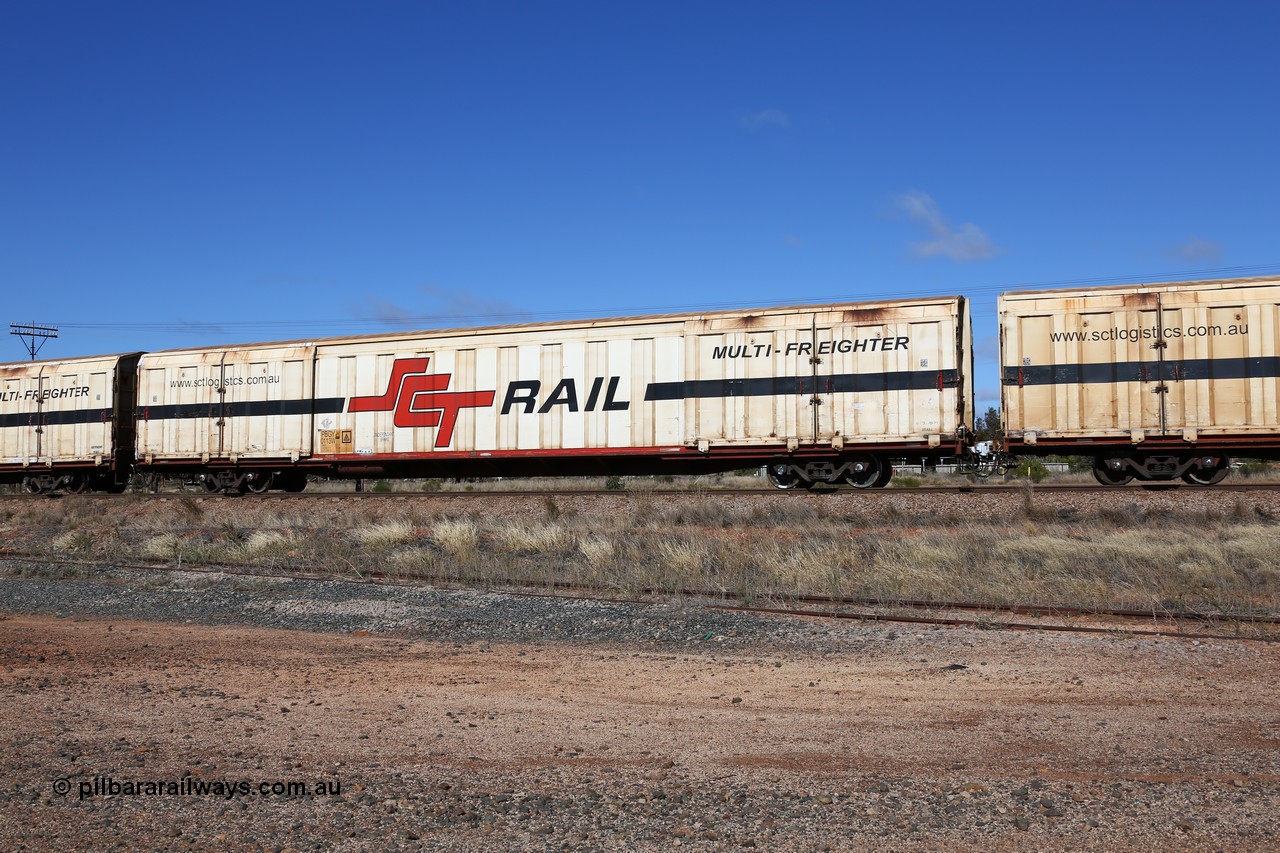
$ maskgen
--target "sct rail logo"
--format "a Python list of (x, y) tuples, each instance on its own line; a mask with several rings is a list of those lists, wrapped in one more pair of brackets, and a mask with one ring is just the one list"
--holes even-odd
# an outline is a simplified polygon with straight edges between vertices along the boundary
[(427, 374), (428, 358), (395, 359), (387, 389), (382, 395), (351, 398), (347, 412), (377, 412), (394, 411), (393, 423), (396, 428), (438, 427), (435, 443), (436, 449), (447, 448), (450, 444), (458, 416), (462, 409), (492, 406), (497, 391), (450, 392), (446, 390), (451, 382), (451, 374)]

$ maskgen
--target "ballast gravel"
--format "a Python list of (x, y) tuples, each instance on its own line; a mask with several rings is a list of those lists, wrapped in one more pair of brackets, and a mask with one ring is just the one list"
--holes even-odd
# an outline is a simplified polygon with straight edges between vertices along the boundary
[(0, 732), (5, 757), (0, 785), (0, 849), (460, 850), (1275, 849), (1280, 832), (1280, 648), (1265, 642), (941, 628), (767, 616), (711, 610), (697, 602), (602, 602), (465, 590), (102, 569), (88, 575), (14, 564), (0, 581)]

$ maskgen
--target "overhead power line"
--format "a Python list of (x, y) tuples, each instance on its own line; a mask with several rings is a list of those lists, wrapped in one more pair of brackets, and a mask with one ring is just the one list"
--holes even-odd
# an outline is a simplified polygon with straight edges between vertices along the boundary
[[(163, 321), (157, 322), (87, 323), (63, 322), (62, 328), (89, 330), (115, 330), (221, 334), (233, 331), (302, 331), (307, 335), (361, 330), (374, 332), (395, 328), (409, 330), (492, 323), (519, 323), (562, 319), (722, 310), (762, 306), (761, 299), (668, 305), (640, 305), (542, 311), (475, 312), (450, 314), (425, 314), (412, 316), (291, 320)], [(812, 296), (788, 295), (785, 301), (789, 304), (810, 304), (964, 294), (968, 295), (989, 294), (1015, 290), (1063, 288), (1083, 286), (1254, 276), (1280, 273), (1280, 263), (1265, 264), (1145, 274), (1116, 275), (1081, 278), (906, 289), (876, 286), (872, 289), (853, 287), (850, 292)]]

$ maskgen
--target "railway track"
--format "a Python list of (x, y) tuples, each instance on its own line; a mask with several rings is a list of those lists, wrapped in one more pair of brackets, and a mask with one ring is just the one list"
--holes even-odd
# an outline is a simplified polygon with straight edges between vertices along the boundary
[[(609, 603), (646, 604), (672, 599), (691, 600), (708, 609), (795, 618), (824, 619), (944, 627), (968, 627), (989, 630), (1035, 631), (1196, 640), (1280, 642), (1280, 616), (1260, 613), (1243, 614), (1161, 609), (1102, 609), (1040, 604), (993, 604), (972, 602), (803, 595), (757, 604), (727, 602), (723, 591), (688, 589), (641, 589), (620, 596), (618, 589), (565, 582), (535, 582), (524, 579), (488, 580), (483, 588), (510, 595), (578, 599)], [(474, 588), (447, 577), (426, 574), (349, 571), (338, 573), (307, 569), (261, 572), (228, 565), (176, 565), (159, 561), (127, 563), (113, 562), (105, 568), (147, 572), (204, 574), (223, 576), (328, 582), (337, 581), (403, 586), (427, 584), (452, 588)], [(0, 562), (104, 568), (104, 562), (57, 557), (6, 549), (0, 551)], [(1034, 621), (1007, 617), (1034, 617)]]
[(754, 496), (772, 496), (782, 499), (802, 499), (807, 496), (847, 495), (870, 501), (907, 495), (1004, 494), (1096, 494), (1134, 497), (1149, 493), (1176, 492), (1200, 494), (1239, 494), (1280, 492), (1280, 483), (1218, 484), (1210, 487), (1184, 484), (1105, 486), (1089, 484), (1049, 484), (1029, 485), (1023, 482), (944, 485), (924, 485), (917, 487), (861, 490), (848, 488), (814, 490), (738, 489), (632, 489), (610, 490), (588, 489), (490, 489), (470, 491), (362, 491), (309, 491), (297, 493), (275, 492), (261, 494), (211, 493), (203, 489), (192, 489), (154, 492), (138, 491), (116, 494), (89, 492), (76, 495), (52, 494), (0, 493), (0, 501), (54, 500), (69, 497), (97, 501), (118, 501), (168, 499), (221, 500), (238, 497), (245, 500), (291, 502), (333, 498), (376, 501), (383, 500), (472, 500), (497, 497), (583, 497), (596, 495), (626, 498), (694, 498)]

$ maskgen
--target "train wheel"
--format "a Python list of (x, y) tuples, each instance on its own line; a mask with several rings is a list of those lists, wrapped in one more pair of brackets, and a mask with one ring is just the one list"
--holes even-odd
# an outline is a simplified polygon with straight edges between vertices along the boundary
[(215, 494), (222, 491), (222, 486), (215, 476), (207, 476), (201, 481), (207, 493)]
[(890, 482), (894, 473), (892, 465), (888, 464), (883, 464), (881, 472), (874, 484), (874, 488), (885, 488)]
[(1195, 485), (1208, 486), (1220, 483), (1230, 473), (1230, 460), (1222, 456), (1217, 467), (1196, 467), (1189, 469), (1181, 475), (1184, 482)]
[(69, 494), (80, 494), (91, 491), (91, 487), (89, 478), (83, 475), (71, 475), (62, 489)]
[(35, 495), (43, 493), (44, 490), (38, 480), (34, 478), (24, 478), (22, 485), (24, 491), (29, 494)]
[(240, 491), (255, 494), (264, 494), (271, 488), (273, 477), (270, 473), (262, 475), (250, 474), (241, 482)]
[(800, 477), (788, 463), (772, 463), (767, 468), (767, 476), (771, 485), (780, 490), (787, 490), (795, 488), (800, 482)]
[(1133, 475), (1123, 470), (1115, 470), (1108, 466), (1106, 459), (1099, 458), (1094, 460), (1093, 473), (1097, 482), (1105, 486), (1122, 486), (1132, 481)]
[[(876, 487), (883, 476), (886, 468), (877, 457), (869, 455), (858, 455), (852, 457), (850, 470), (845, 476), (845, 481), (856, 488), (862, 489)], [(892, 470), (888, 467), (888, 476), (892, 477)], [(888, 483), (887, 478), (883, 482)]]

